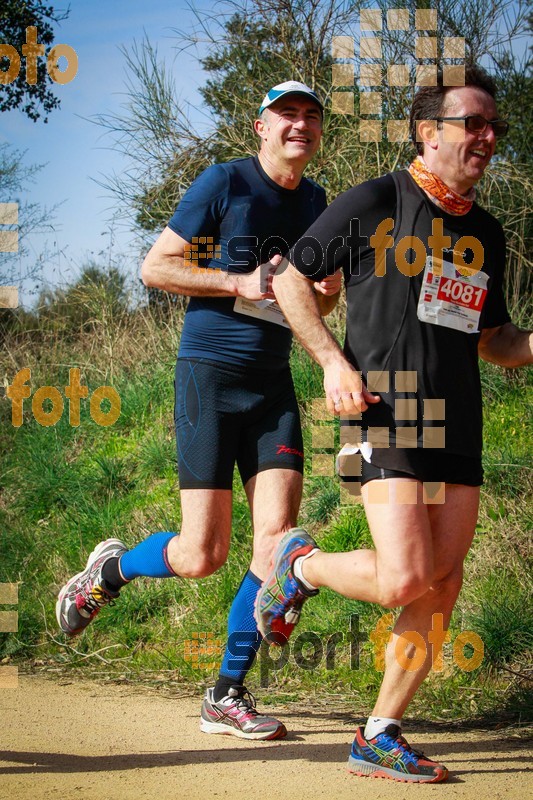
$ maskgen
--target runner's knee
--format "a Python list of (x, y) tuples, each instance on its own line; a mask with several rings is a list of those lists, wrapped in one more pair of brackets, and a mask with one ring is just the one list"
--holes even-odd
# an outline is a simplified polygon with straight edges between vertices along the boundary
[(394, 580), (390, 580), (381, 588), (380, 603), (384, 608), (394, 608), (402, 606), (406, 606), (426, 593), (430, 587), (431, 583), (431, 579), (428, 575), (412, 573), (398, 577)]
[(450, 599), (454, 602), (458, 595), (462, 587), (463, 579), (463, 569), (462, 564), (445, 574), (438, 574), (436, 575), (432, 585), (432, 589), (442, 595), (443, 595)]
[(180, 577), (189, 578), (204, 578), (214, 573), (225, 563), (227, 556), (227, 550), (216, 550), (212, 552), (205, 552), (198, 550), (187, 554), (184, 559), (182, 553), (179, 562), (174, 562), (169, 558), (170, 565), (177, 573)]

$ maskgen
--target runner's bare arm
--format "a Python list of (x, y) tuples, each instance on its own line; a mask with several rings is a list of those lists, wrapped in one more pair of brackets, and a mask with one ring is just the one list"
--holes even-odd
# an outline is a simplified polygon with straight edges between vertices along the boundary
[(253, 272), (246, 274), (233, 274), (222, 270), (206, 269), (194, 266), (190, 244), (167, 226), (154, 244), (144, 260), (141, 270), (141, 277), (146, 286), (160, 289), (171, 293), (192, 296), (239, 296), (252, 300), (260, 300), (274, 297), (271, 287), (272, 274), (281, 258), (273, 257), (272, 263), (258, 266)]
[(513, 368), (533, 363), (533, 332), (521, 329), (509, 321), (501, 326), (482, 330), (478, 348), (479, 355), (485, 360), (507, 368)]
[(379, 398), (370, 394), (362, 382), (359, 374), (344, 356), (340, 347), (322, 319), (313, 282), (302, 275), (285, 258), (274, 277), (273, 286), (276, 297), (295, 334), (309, 353), (324, 368), (324, 385), (328, 410), (332, 413), (359, 413), (367, 408), (367, 403), (378, 402)]

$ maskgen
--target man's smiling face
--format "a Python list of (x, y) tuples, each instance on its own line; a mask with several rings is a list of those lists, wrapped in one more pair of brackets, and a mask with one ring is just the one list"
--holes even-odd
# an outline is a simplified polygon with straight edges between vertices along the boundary
[[(472, 186), (480, 180), (495, 150), (496, 140), (492, 126), (488, 125), (482, 133), (471, 132), (465, 129), (463, 139), (461, 132), (460, 141), (450, 141), (458, 132), (458, 122), (445, 122), (441, 123), (436, 142), (432, 144), (426, 143), (424, 150), (424, 156), (430, 167), (448, 186), (461, 194), (465, 194)], [(453, 87), (446, 93), (444, 105), (439, 117), (464, 117), (478, 114), (488, 120), (498, 119), (495, 101), (485, 90), (475, 86)]]
[(271, 159), (287, 162), (307, 164), (319, 148), (322, 131), (322, 115), (319, 106), (313, 101), (302, 95), (294, 94), (288, 94), (277, 101), (264, 111), (257, 130), (263, 141), (262, 148)]

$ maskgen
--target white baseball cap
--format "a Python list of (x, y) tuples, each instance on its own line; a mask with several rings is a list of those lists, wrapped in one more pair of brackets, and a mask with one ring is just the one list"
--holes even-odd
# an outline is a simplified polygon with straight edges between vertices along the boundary
[(323, 105), (318, 96), (311, 88), (304, 84), (296, 81), (288, 81), (277, 85), (270, 89), (266, 95), (259, 109), (259, 114), (280, 98), (288, 94), (298, 94), (307, 96), (316, 102), (322, 112), (324, 109)]

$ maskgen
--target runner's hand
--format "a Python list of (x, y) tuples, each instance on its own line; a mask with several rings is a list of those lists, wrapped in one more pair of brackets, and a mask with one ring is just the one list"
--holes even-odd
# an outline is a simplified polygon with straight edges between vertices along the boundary
[(266, 299), (276, 299), (272, 289), (272, 278), (282, 260), (281, 255), (274, 255), (271, 260), (260, 265), (256, 269), (249, 273), (235, 276), (237, 295), (246, 299), (256, 301)]
[(369, 392), (362, 380), (360, 374), (346, 362), (341, 367), (338, 363), (324, 369), (324, 386), (326, 394), (326, 403), (329, 412), (334, 415), (345, 414), (358, 414), (368, 408), (368, 404), (374, 404), (380, 401), (380, 397)]
[(340, 291), (342, 282), (342, 270), (338, 269), (333, 275), (329, 275), (319, 282), (314, 282), (314, 287), (315, 291), (324, 295), (329, 296), (337, 294)]

